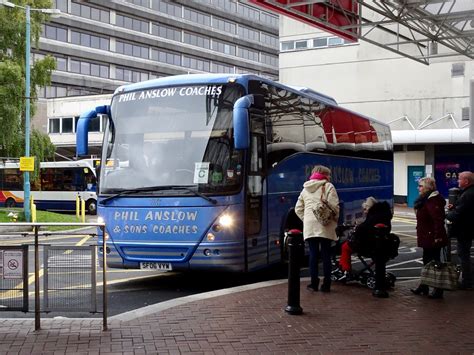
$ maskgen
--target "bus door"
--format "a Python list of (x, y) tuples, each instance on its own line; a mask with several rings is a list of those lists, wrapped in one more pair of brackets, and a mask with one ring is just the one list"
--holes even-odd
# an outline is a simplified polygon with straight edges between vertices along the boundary
[(268, 264), (267, 220), (266, 209), (266, 198), (264, 198), (266, 191), (265, 170), (265, 146), (264, 123), (263, 116), (253, 114), (250, 118), (250, 136), (249, 163), (247, 168), (246, 211), (246, 261), (247, 269), (250, 270), (264, 266)]

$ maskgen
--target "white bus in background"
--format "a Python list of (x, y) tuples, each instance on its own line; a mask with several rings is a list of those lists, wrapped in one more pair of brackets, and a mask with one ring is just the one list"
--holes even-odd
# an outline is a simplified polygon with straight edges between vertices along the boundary
[[(94, 162), (99, 160), (89, 159), (73, 161), (41, 162), (39, 179), (31, 180), (31, 195), (35, 203), (38, 210), (63, 211), (75, 211), (76, 207), (76, 199), (78, 195), (86, 202), (86, 211), (90, 214), (96, 214), (97, 204), (97, 200), (96, 189), (97, 185), (96, 172)], [(5, 160), (0, 162), (0, 206), (9, 208), (16, 207), (22, 207), (24, 202), (23, 179), (23, 174), (19, 169), (19, 164), (18, 160), (14, 161)]]

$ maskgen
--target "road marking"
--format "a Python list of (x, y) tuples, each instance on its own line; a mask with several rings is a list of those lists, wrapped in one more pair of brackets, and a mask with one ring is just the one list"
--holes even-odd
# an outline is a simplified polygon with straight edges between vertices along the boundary
[[(91, 237), (89, 234), (88, 236), (86, 236), (78, 242), (75, 246), (81, 246), (88, 241)], [(71, 254), (74, 251), (72, 250), (68, 250), (63, 253), (65, 255)]]
[(417, 262), (422, 263), (421, 258), (417, 258), (419, 259), (414, 259), (408, 260), (401, 262), (393, 264), (387, 265), (386, 266), (387, 269), (396, 266), (407, 264), (413, 262)]
[[(45, 242), (51, 240), (71, 239), (76, 238), (83, 236), (83, 234), (81, 235), (71, 235), (57, 236), (39, 237), (39, 242)], [(9, 241), (3, 241), (2, 239), (2, 245), (14, 245), (19, 243), (23, 243), (34, 242), (34, 238), (32, 239), (21, 239)], [(89, 235), (89, 237), (93, 237), (91, 236)]]
[(401, 222), (409, 224), (415, 225), (417, 224), (415, 220), (413, 219), (404, 218), (398, 217), (393, 217), (392, 221)]
[(396, 232), (394, 232), (395, 234), (408, 237), (415, 239), (418, 237), (414, 236), (404, 233)]

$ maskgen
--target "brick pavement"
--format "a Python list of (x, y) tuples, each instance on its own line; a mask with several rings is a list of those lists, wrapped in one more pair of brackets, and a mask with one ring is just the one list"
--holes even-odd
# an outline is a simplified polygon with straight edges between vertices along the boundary
[(417, 353), (438, 354), (443, 353), (474, 354), (474, 291), (446, 292), (444, 300), (431, 300), (424, 297), (411, 295), (408, 288), (414, 284), (399, 282), (389, 299), (377, 299), (372, 297), (369, 290), (361, 286), (334, 284), (331, 294), (307, 292), (302, 281), (301, 304), (305, 314), (298, 316), (287, 315), (283, 310), (286, 305), (287, 287), (285, 283), (228, 294), (216, 297), (199, 299), (155, 312), (148, 308), (145, 315), (126, 321), (112, 320), (109, 324), (109, 331), (103, 333), (101, 321), (97, 319), (91, 320), (66, 319), (42, 320), (42, 330), (34, 332), (34, 320), (0, 320), (0, 354), (179, 354), (184, 353), (209, 354), (236, 353), (240, 354), (335, 353), (393, 353), (398, 354)]

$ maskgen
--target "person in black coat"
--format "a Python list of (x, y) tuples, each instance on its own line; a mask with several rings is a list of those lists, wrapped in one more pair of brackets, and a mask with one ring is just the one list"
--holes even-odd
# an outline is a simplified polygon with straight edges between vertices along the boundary
[(350, 269), (350, 254), (354, 251), (362, 255), (370, 257), (375, 261), (375, 289), (372, 295), (379, 298), (385, 298), (389, 297), (387, 290), (386, 277), (386, 264), (389, 258), (389, 252), (387, 252), (387, 237), (391, 230), (392, 211), (390, 206), (386, 201), (382, 202), (377, 202), (373, 197), (369, 197), (363, 205), (366, 216), (365, 220), (356, 227), (349, 240), (343, 243), (340, 266), (343, 271), (346, 278)]
[(386, 248), (384, 236), (388, 236), (391, 230), (392, 211), (388, 203), (385, 201), (383, 202), (376, 202), (368, 211), (366, 219), (356, 229), (354, 233), (354, 238), (357, 242), (361, 254), (371, 255), (375, 263), (375, 288), (373, 292), (373, 297), (384, 298), (390, 297), (387, 291), (386, 277), (386, 265), (388, 258), (385, 248)]
[(457, 248), (459, 257), (461, 261), (462, 277), (460, 289), (472, 289), (473, 283), (471, 269), (470, 251), (474, 234), (474, 173), (466, 171), (459, 174), (458, 179), (458, 185), (462, 192), (454, 205), (448, 205), (448, 212), (446, 218), (452, 222), (452, 233), (457, 239)]
[[(444, 198), (439, 193), (436, 189), (436, 184), (434, 178), (426, 177), (419, 180), (418, 184), (419, 196), (415, 202), (414, 206), (416, 214), (417, 226), (416, 225), (417, 235), (417, 245), (423, 249), (423, 266), (434, 260), (440, 263), (441, 249), (446, 246), (448, 241), (445, 226), (445, 212), (444, 207), (446, 203)], [(429, 291), (429, 286), (421, 283), (418, 287), (410, 291), (417, 295), (428, 295)], [(427, 297), (431, 298), (443, 298), (443, 289), (434, 288), (433, 292)]]

